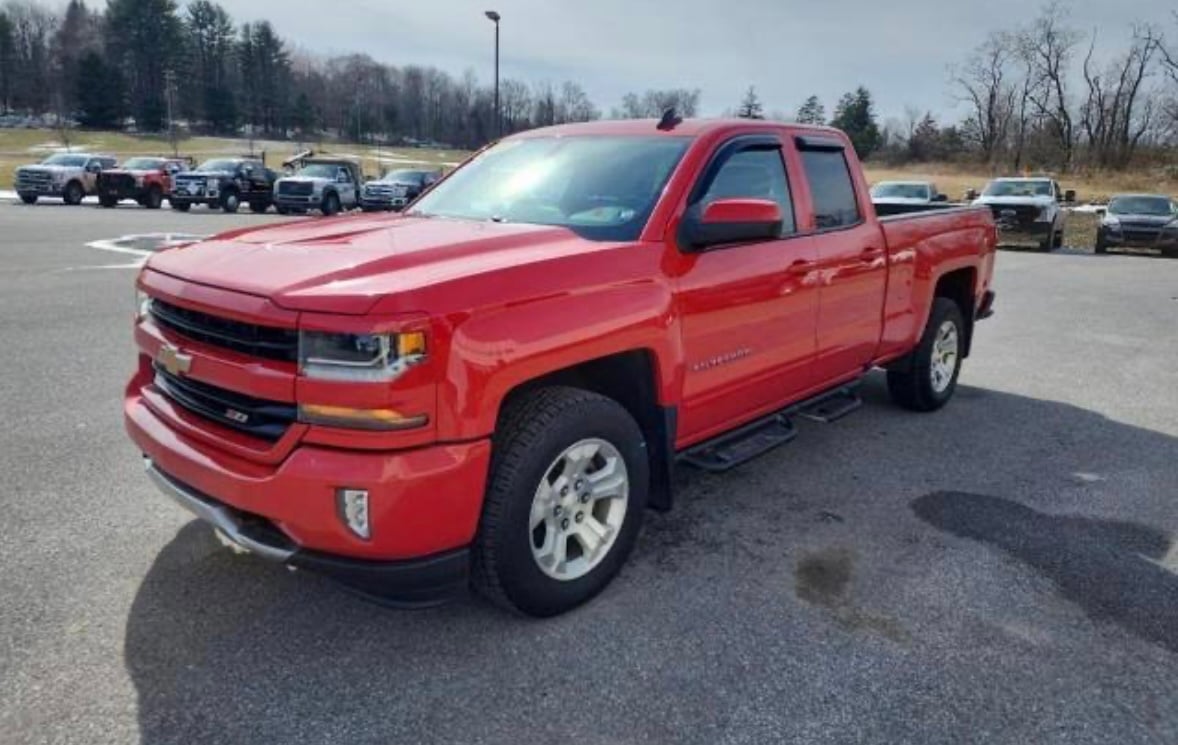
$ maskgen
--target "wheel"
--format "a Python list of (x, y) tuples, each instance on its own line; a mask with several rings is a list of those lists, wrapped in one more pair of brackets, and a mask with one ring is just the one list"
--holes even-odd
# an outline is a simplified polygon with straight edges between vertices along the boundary
[(238, 193), (232, 189), (221, 194), (220, 205), (223, 211), (230, 214), (237, 212), (240, 206), (240, 199)]
[(84, 197), (84, 190), (80, 183), (72, 181), (67, 184), (63, 193), (63, 200), (65, 204), (73, 206), (79, 205), (82, 201)]
[(183, 212), (187, 212), (191, 209), (191, 204), (186, 202), (182, 202), (170, 201), (171, 208), (176, 211)]
[(160, 186), (156, 185), (152, 185), (149, 189), (143, 201), (143, 206), (149, 209), (160, 209), (163, 201), (163, 192)]
[(324, 216), (332, 216), (338, 213), (341, 207), (340, 200), (337, 194), (333, 192), (330, 192), (324, 196), (321, 206), (321, 211)]
[(277, 213), (281, 215), (287, 215), (291, 214), (290, 208), (281, 205), (277, 205), (276, 208)]
[(1065, 235), (1064, 234), (1064, 230), (1061, 228), (1054, 236), (1053, 246), (1055, 249), (1059, 249), (1063, 248)]
[(578, 389), (556, 387), (540, 389), (507, 405), (493, 439), (494, 456), (473, 558), (473, 583), (479, 592), (501, 606), (541, 618), (565, 612), (595, 596), (612, 580), (630, 553), (639, 532), (648, 493), (649, 469), (646, 447), (639, 426), (623, 407), (607, 397)]
[(34, 194), (19, 194), (20, 199), (24, 204), (29, 205), (33, 205), (37, 203), (38, 199), (38, 195)]
[(1174, 259), (1178, 259), (1178, 247), (1166, 247), (1161, 249), (1161, 253), (1163, 257)]
[(921, 412), (933, 411), (945, 405), (954, 394), (963, 357), (965, 334), (965, 323), (958, 304), (946, 298), (936, 298), (920, 342), (908, 361), (906, 368), (889, 370), (887, 376), (888, 389), (893, 400), (902, 407)]
[(109, 196), (100, 196), (99, 201), (101, 207), (109, 209), (117, 206), (119, 200), (117, 198)]
[(1106, 240), (1103, 231), (1098, 231), (1096, 237), (1094, 250), (1096, 254), (1106, 254), (1108, 250)]
[(250, 201), (249, 204), (250, 211), (256, 214), (260, 214), (264, 213), (269, 209), (270, 203), (267, 201)]

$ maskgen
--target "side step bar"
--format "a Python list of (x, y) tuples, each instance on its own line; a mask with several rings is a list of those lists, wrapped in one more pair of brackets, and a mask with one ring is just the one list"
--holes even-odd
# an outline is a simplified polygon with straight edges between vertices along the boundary
[(856, 383), (839, 387), (686, 449), (678, 455), (678, 460), (705, 471), (718, 473), (732, 469), (796, 438), (798, 431), (790, 418), (795, 415), (823, 423), (831, 423), (846, 416), (861, 407), (863, 403), (855, 391)]

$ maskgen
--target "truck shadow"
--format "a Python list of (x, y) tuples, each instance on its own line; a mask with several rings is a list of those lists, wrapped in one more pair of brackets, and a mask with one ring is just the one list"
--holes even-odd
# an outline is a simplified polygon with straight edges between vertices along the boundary
[[(790, 550), (814, 530), (845, 531), (863, 549), (898, 554), (903, 537), (871, 523), (881, 510), (891, 510), (904, 534), (939, 531), (997, 548), (1051, 579), (1064, 597), (1098, 618), (1178, 654), (1178, 577), (1155, 562), (1168, 550), (1170, 537), (1160, 528), (1089, 518), (1083, 499), (1062, 508), (1050, 501), (1069, 462), (1047, 462), (1070, 447), (1094, 470), (1148, 472), (1145, 492), (1172, 482), (1165, 465), (1178, 462), (1178, 437), (1126, 425), (1074, 406), (964, 386), (949, 410), (939, 416), (910, 416), (879, 404), (835, 425), (841, 449), (861, 456), (847, 461), (831, 450), (830, 434), (806, 438), (721, 477), (687, 473), (674, 512), (649, 517), (630, 569), (597, 602), (566, 616), (541, 622), (513, 617), (472, 598), (422, 612), (390, 610), (355, 598), (327, 581), (230, 554), (202, 523), (187, 523), (161, 551), (139, 586), (126, 624), (125, 665), (137, 690), (142, 743), (508, 741), (556, 739), (570, 727), (598, 732), (595, 742), (675, 740), (664, 724), (672, 714), (651, 689), (674, 688), (677, 713), (702, 729), (742, 705), (749, 672), (739, 661), (778, 647), (785, 635), (814, 633), (793, 586)], [(1146, 523), (1171, 518), (1150, 499), (1136, 492), (1115, 505), (1119, 515)], [(969, 493), (972, 486), (992, 483), (999, 465), (1025, 502)], [(571, 686), (600, 697), (608, 717), (587, 708), (579, 724), (562, 691)], [(706, 649), (717, 622), (742, 629), (723, 656)], [(947, 480), (961, 491), (937, 491), (912, 501), (913, 486)], [(756, 592), (724, 592), (755, 571), (764, 571)], [(878, 378), (868, 381), (864, 397), (873, 405), (886, 397)], [(903, 639), (920, 618), (899, 618), (896, 638)], [(765, 555), (714, 557), (734, 545)], [(834, 504), (807, 496), (834, 488)], [(680, 645), (702, 645), (683, 657), (672, 651)], [(832, 623), (830, 634), (857, 633)]]

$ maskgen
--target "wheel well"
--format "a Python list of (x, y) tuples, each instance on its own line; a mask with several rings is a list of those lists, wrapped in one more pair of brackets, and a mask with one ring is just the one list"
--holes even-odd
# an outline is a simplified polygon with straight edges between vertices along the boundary
[(546, 374), (522, 384), (511, 390), (505, 398), (500, 413), (515, 398), (544, 387), (565, 386), (583, 389), (608, 397), (620, 404), (635, 419), (644, 435), (650, 460), (651, 485), (648, 506), (661, 511), (669, 510), (672, 502), (672, 475), (676, 418), (675, 409), (659, 406), (657, 397), (655, 366), (652, 354), (647, 350), (634, 350), (588, 361)]
[(965, 322), (965, 343), (964, 356), (968, 356), (971, 348), (974, 323), (974, 291), (976, 279), (976, 270), (972, 268), (966, 268), (947, 273), (938, 280), (934, 293), (934, 297), (942, 297), (952, 300), (958, 305)]

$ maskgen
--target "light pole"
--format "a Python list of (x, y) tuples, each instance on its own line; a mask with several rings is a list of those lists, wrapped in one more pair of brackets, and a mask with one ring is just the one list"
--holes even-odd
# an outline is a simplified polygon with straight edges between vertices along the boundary
[(493, 10), (485, 11), (485, 16), (495, 24), (495, 57), (494, 90), (495, 128), (496, 137), (501, 136), (502, 124), (500, 109), (499, 82), (499, 24), (501, 17), (499, 13)]

